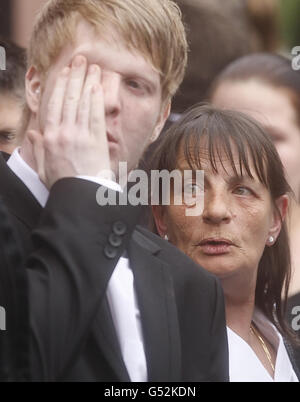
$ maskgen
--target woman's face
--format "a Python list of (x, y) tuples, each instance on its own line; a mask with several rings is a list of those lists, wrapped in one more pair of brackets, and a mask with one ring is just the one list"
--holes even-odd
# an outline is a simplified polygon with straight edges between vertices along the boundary
[[(167, 234), (169, 241), (178, 247), (196, 262), (219, 277), (224, 278), (242, 272), (250, 280), (256, 273), (259, 261), (266, 245), (272, 245), (269, 241), (270, 236), (276, 239), (281, 228), (280, 219), (273, 206), (269, 192), (255, 174), (253, 179), (247, 176), (241, 177), (235, 174), (230, 163), (224, 156), (222, 160), (223, 168), (220, 161), (217, 164), (218, 174), (212, 170), (209, 160), (205, 158), (205, 152), (201, 152), (201, 161), (204, 172), (204, 209), (202, 215), (195, 217), (185, 216), (186, 205), (173, 205), (162, 207), (154, 207), (154, 216), (158, 230), (161, 235)], [(191, 169), (182, 156), (179, 160), (179, 166), (180, 170)], [(287, 200), (283, 196), (277, 203), (283, 215)]]
[(295, 110), (291, 101), (289, 92), (284, 89), (276, 88), (261, 81), (254, 79), (246, 81), (225, 81), (219, 85), (212, 98), (212, 103), (219, 107), (241, 111), (252, 116), (262, 124), (271, 137), (283, 163), (286, 171), (288, 180), (297, 198), (300, 194), (300, 129)]

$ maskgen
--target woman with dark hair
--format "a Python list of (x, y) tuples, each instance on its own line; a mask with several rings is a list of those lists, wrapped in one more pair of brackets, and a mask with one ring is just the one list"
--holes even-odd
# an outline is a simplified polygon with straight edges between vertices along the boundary
[[(205, 268), (219, 277), (224, 290), (229, 343), (230, 381), (298, 381), (283, 341), (292, 336), (284, 318), (284, 313), (290, 276), (290, 258), (288, 237), (284, 219), (288, 205), (288, 195), (290, 188), (285, 178), (281, 162), (275, 149), (268, 136), (256, 122), (242, 113), (221, 110), (208, 106), (195, 106), (167, 131), (157, 150), (151, 169), (172, 171), (178, 169), (182, 172), (190, 169), (194, 173), (190, 182), (185, 181), (182, 190), (185, 200), (204, 196), (202, 214), (196, 217), (186, 213), (193, 203), (178, 203), (178, 196), (173, 185), (170, 205), (153, 206), (153, 213), (158, 233), (176, 246)], [(204, 170), (204, 190), (195, 179), (197, 170)]]
[[(288, 319), (292, 327), (300, 333), (299, 324), (293, 326), (292, 322), (298, 319), (294, 316), (300, 309), (300, 250), (299, 246), (300, 238), (300, 70), (293, 70), (291, 60), (279, 55), (264, 53), (258, 53), (241, 58), (230, 64), (216, 79), (210, 92), (210, 99), (217, 107), (234, 109), (245, 112), (260, 122), (272, 139), (284, 166), (289, 183), (296, 197), (291, 201), (288, 226), (291, 243), (292, 274), (289, 295)], [(300, 363), (300, 350), (299, 352), (299, 365)]]

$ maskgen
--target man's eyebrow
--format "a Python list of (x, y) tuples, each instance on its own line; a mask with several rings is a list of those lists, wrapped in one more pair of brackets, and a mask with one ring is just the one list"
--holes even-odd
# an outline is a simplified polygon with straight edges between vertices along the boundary
[[(133, 78), (140, 79), (144, 81), (150, 85), (155, 89), (159, 88), (160, 82), (160, 80), (152, 79), (147, 72), (142, 72), (133, 70), (132, 67), (128, 67), (123, 71), (118, 70), (116, 65), (116, 67), (115, 71), (121, 75), (129, 78)], [(98, 58), (96, 59), (94, 54), (89, 50), (83, 50), (77, 53), (87, 58), (88, 64), (97, 64), (101, 66), (101, 64), (104, 64), (104, 71), (105, 69), (105, 60), (100, 59)]]
[(283, 131), (274, 126), (270, 125), (265, 125), (263, 126), (267, 133), (271, 134), (272, 136), (272, 134), (276, 136), (281, 137), (284, 135)]

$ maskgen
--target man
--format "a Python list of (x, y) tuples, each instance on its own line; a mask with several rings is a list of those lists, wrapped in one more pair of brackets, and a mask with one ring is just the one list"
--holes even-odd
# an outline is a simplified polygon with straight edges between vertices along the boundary
[(0, 150), (10, 154), (14, 150), (16, 146), (20, 145), (21, 141), (20, 135), (17, 135), (20, 120), (22, 113), (22, 106), (24, 102), (24, 80), (26, 71), (25, 50), (11, 42), (0, 38), (0, 48), (4, 63), (3, 64), (3, 69), (0, 69)]
[(6, 166), (2, 159), (0, 169), (0, 188), (21, 238), (25, 252), (30, 255), (27, 264), (32, 334), (31, 355), (33, 379), (95, 381), (228, 381), (228, 358), (223, 299), (220, 286), (217, 281), (175, 248), (143, 229), (136, 226), (141, 208), (132, 206), (98, 206), (96, 199), (99, 186), (105, 186), (113, 191), (120, 191), (109, 172), (117, 175), (119, 162), (127, 161), (129, 170), (134, 169), (147, 145), (157, 138), (169, 113), (171, 99), (182, 79), (186, 62), (186, 40), (178, 9), (173, 2), (166, 0), (102, 0), (80, 1), (50, 0), (39, 17), (34, 30), (29, 51), (30, 66), (26, 78), (27, 108), (24, 113), (23, 123), (25, 138), (21, 148), (14, 153)]

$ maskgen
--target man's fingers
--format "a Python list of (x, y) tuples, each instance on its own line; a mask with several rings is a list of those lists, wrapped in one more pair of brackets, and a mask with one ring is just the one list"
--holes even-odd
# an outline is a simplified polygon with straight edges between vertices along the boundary
[(90, 133), (94, 140), (95, 140), (101, 156), (101, 163), (99, 166), (98, 174), (103, 175), (103, 170), (107, 176), (107, 172), (111, 169), (108, 142), (106, 132), (106, 127), (104, 107), (104, 96), (102, 86), (101, 84), (97, 84), (93, 86), (91, 93), (90, 120)]
[(27, 137), (30, 141), (32, 145), (37, 171), (38, 174), (41, 181), (46, 184), (45, 163), (45, 156), (44, 145), (43, 143), (44, 139), (41, 133), (37, 131), (32, 130), (27, 133)]
[(90, 127), (91, 135), (101, 139), (102, 137), (107, 144), (106, 131), (105, 117), (104, 108), (104, 97), (102, 87), (100, 84), (95, 84), (92, 89), (91, 93), (90, 120)]
[(63, 122), (67, 124), (74, 124), (77, 118), (78, 106), (80, 102), (81, 97), (86, 74), (87, 62), (86, 58), (80, 55), (79, 55), (74, 58), (73, 62), (65, 95), (63, 109)]
[(49, 101), (47, 117), (46, 124), (51, 127), (60, 125), (62, 116), (62, 111), (65, 93), (69, 77), (70, 71), (70, 67), (65, 67), (60, 74), (56, 81), (54, 89)]
[(95, 65), (90, 65), (88, 71), (83, 91), (79, 106), (78, 113), (78, 122), (81, 128), (82, 126), (84, 132), (88, 132), (90, 129), (90, 111), (91, 97), (91, 93), (93, 86), (100, 83), (101, 76), (101, 72), (99, 66)]

